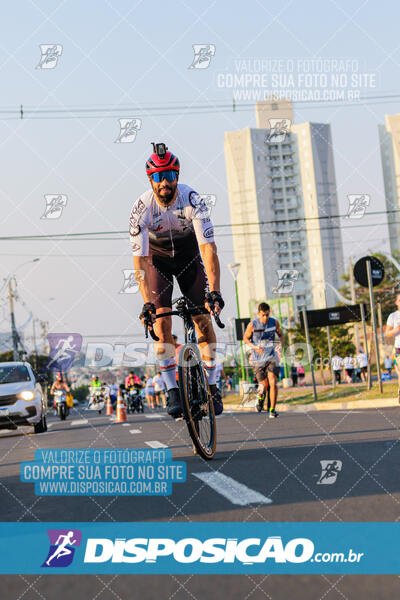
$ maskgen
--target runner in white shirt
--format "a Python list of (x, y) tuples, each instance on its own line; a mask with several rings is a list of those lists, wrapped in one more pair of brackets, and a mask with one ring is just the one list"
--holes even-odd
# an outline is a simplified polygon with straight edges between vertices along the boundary
[(159, 371), (155, 377), (153, 378), (154, 388), (155, 399), (157, 408), (162, 408), (160, 407), (166, 408), (165, 394), (166, 386), (164, 380), (160, 371)]
[(361, 370), (361, 379), (365, 382), (367, 381), (368, 359), (367, 353), (365, 352), (364, 351), (362, 347), (359, 348), (359, 353), (357, 356), (357, 362)]
[(397, 309), (396, 311), (390, 314), (387, 320), (387, 324), (385, 334), (386, 338), (394, 338), (395, 366), (398, 378), (398, 399), (400, 404), (400, 293), (397, 292), (395, 302)]
[(154, 406), (155, 394), (153, 379), (147, 374), (145, 374), (145, 381), (146, 379), (145, 387), (145, 391), (146, 397), (149, 407), (150, 407), (154, 410), (155, 404)]
[(341, 372), (343, 364), (342, 363), (342, 358), (338, 355), (336, 354), (332, 359), (332, 369), (334, 373), (336, 383), (339, 384), (341, 383)]
[(347, 354), (343, 361), (343, 365), (345, 369), (346, 373), (347, 383), (352, 383), (353, 376), (354, 370), (354, 360), (352, 356), (353, 355)]

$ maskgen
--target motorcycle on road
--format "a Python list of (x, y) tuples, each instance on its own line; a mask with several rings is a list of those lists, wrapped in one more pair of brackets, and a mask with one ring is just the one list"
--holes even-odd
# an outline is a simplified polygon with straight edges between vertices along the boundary
[(54, 394), (55, 398), (56, 411), (57, 415), (61, 420), (65, 420), (69, 412), (69, 409), (67, 403), (67, 394), (65, 390), (55, 390)]
[(105, 406), (106, 391), (103, 387), (101, 388), (95, 388), (91, 390), (90, 398), (89, 400), (88, 409), (97, 411), (100, 415)]
[(140, 390), (135, 387), (132, 387), (127, 391), (126, 398), (127, 413), (135, 413), (133, 412), (144, 413), (144, 407), (140, 393)]

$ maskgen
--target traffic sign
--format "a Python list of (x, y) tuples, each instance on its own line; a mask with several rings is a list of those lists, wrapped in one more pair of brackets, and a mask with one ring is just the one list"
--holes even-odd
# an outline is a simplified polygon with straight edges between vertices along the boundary
[(354, 266), (354, 276), (356, 280), (360, 285), (364, 287), (368, 287), (367, 261), (371, 261), (372, 286), (376, 286), (380, 284), (383, 280), (385, 275), (384, 266), (380, 260), (375, 257), (371, 256), (366, 256), (358, 260)]
[[(361, 305), (358, 304), (354, 305), (338, 306), (324, 309), (308, 310), (306, 312), (308, 324), (309, 328), (329, 326), (348, 323), (349, 322), (358, 322), (362, 321), (361, 310)], [(303, 318), (303, 312), (300, 312), (300, 320), (302, 327), (304, 327)], [(364, 303), (364, 309), (366, 315), (367, 313), (367, 305)]]
[(241, 341), (243, 340), (243, 336), (248, 324), (249, 324), (250, 320), (249, 318), (236, 318), (235, 321), (236, 339), (237, 341)]

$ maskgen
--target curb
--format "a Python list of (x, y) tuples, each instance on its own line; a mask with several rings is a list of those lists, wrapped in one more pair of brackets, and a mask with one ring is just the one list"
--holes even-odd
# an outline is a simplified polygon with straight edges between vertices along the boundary
[[(277, 407), (278, 412), (297, 412), (301, 413), (314, 411), (331, 410), (365, 409), (372, 409), (392, 407), (400, 407), (399, 400), (396, 398), (390, 398), (380, 399), (375, 399), (361, 400), (342, 402), (321, 402), (299, 405), (292, 405), (278, 402)], [(250, 404), (245, 407), (227, 407), (225, 412), (241, 412), (245, 411), (250, 412), (255, 409), (255, 402), (254, 404)]]

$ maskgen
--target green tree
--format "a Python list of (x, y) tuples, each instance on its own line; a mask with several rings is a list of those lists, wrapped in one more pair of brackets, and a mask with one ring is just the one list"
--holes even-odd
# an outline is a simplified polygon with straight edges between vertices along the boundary
[[(330, 326), (331, 341), (332, 345), (332, 353), (344, 356), (349, 353), (354, 354), (356, 349), (352, 340), (352, 336), (351, 327), (347, 325)], [(309, 329), (310, 337), (310, 341), (313, 351), (313, 362), (319, 359), (319, 363), (329, 366), (329, 352), (327, 332), (326, 327), (317, 327)], [(294, 343), (299, 343), (306, 344), (305, 332), (300, 323), (292, 331)]]
[[(385, 276), (382, 282), (374, 288), (374, 297), (376, 305), (379, 301), (381, 304), (383, 325), (385, 323), (389, 314), (395, 310), (394, 299), (395, 293), (400, 291), (400, 273), (392, 262), (385, 256), (378, 252), (370, 255), (376, 257), (383, 263), (385, 271)], [(365, 302), (369, 308), (369, 293), (368, 288), (361, 287), (356, 281), (355, 283), (356, 303)], [(351, 295), (349, 279), (349, 273), (347, 272), (342, 277), (345, 283), (339, 290), (345, 297), (350, 299)], [(391, 255), (400, 263), (400, 252), (396, 251)], [(343, 304), (341, 301), (339, 304)]]

